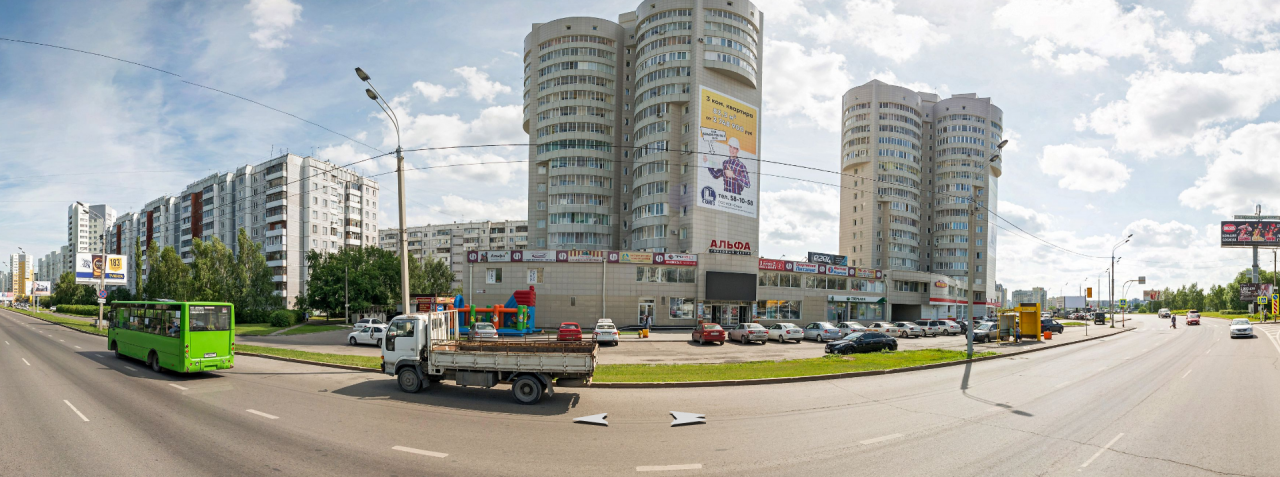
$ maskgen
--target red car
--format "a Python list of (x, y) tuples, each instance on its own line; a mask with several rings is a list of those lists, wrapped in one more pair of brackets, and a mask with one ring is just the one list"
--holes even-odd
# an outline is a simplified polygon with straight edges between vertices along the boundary
[(557, 341), (582, 341), (582, 332), (578, 323), (574, 322), (565, 322), (560, 325), (557, 337)]
[(713, 323), (702, 323), (695, 326), (692, 336), (692, 340), (697, 342), (701, 345), (708, 341), (717, 342), (723, 346), (727, 338), (726, 332), (719, 324)]
[(1188, 310), (1185, 321), (1186, 325), (1200, 325), (1200, 313), (1196, 310)]

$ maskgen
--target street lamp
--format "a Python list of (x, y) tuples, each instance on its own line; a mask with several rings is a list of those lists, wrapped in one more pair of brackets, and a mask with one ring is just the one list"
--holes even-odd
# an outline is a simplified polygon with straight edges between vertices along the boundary
[[(106, 222), (106, 218), (92, 211), (87, 205), (77, 200), (76, 204), (88, 213), (98, 217), (103, 223), (102, 229), (103, 231), (99, 238), (102, 245), (102, 269), (100, 274), (99, 289), (100, 293), (105, 290), (105, 279), (107, 258), (106, 253), (105, 231), (107, 226)], [(101, 331), (104, 312), (105, 299), (98, 296), (99, 310), (98, 320), (94, 325)]]
[(1112, 263), (1111, 268), (1111, 274), (1109, 277), (1110, 284), (1109, 285), (1109, 295), (1110, 293), (1109, 303), (1111, 310), (1111, 328), (1114, 328), (1114, 272), (1115, 264), (1118, 260), (1115, 256), (1115, 250), (1127, 243), (1132, 239), (1133, 234), (1131, 233), (1122, 241), (1113, 246), (1111, 254)]
[(399, 242), (401, 273), (401, 300), (404, 314), (409, 314), (409, 259), (407, 249), (407, 233), (406, 200), (404, 168), (404, 158), (402, 154), (399, 120), (390, 105), (380, 95), (370, 81), (370, 77), (358, 66), (355, 71), (360, 80), (366, 83), (370, 87), (364, 91), (370, 99), (375, 101), (392, 122), (396, 132), (397, 142), (396, 154), (397, 164), (398, 196), (400, 237)]
[[(966, 271), (968, 292), (966, 296), (966, 321), (967, 359), (973, 359), (973, 333), (974, 329), (973, 316), (973, 304), (975, 291), (974, 268), (974, 236), (977, 208), (976, 199), (981, 193), (983, 187), (975, 185), (972, 190), (969, 205), (967, 255)], [(1008, 140), (1003, 140), (996, 147), (998, 152), (991, 156), (987, 163), (982, 164), (981, 169), (985, 170), (988, 165), (1000, 159), (1000, 150), (1007, 144)]]

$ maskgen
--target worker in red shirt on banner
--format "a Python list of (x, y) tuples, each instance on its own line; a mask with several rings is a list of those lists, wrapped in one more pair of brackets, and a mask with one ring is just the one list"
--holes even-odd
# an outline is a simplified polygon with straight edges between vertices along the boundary
[(739, 149), (739, 140), (735, 137), (728, 140), (729, 152), (729, 158), (723, 161), (721, 169), (707, 168), (713, 178), (723, 178), (725, 192), (737, 195), (741, 195), (745, 188), (750, 187), (751, 184), (747, 167), (738, 159)]

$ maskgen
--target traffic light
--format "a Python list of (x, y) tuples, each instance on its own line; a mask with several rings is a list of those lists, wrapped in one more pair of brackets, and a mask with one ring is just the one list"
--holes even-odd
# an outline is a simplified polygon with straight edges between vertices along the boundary
[(1092, 298), (1092, 287), (1088, 287), (1087, 289), (1086, 287), (1086, 297), (1088, 298)]

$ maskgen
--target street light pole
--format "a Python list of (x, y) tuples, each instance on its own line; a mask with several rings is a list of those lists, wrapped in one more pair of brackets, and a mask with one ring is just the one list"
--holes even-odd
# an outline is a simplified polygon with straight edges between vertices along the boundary
[(1115, 266), (1116, 261), (1115, 252), (1119, 247), (1129, 242), (1134, 234), (1129, 234), (1123, 241), (1113, 246), (1111, 257), (1111, 268), (1109, 278), (1109, 304), (1111, 319), (1111, 328), (1114, 328), (1114, 313), (1115, 303), (1114, 290), (1115, 286), (1114, 282)]
[(391, 120), (395, 128), (397, 140), (396, 156), (397, 164), (398, 197), (399, 215), (399, 242), (401, 273), (401, 298), (403, 313), (407, 315), (409, 311), (409, 259), (407, 249), (407, 235), (406, 200), (403, 150), (401, 145), (400, 128), (397, 117), (389, 104), (380, 95), (370, 81), (370, 77), (362, 69), (357, 67), (355, 71), (359, 78), (369, 86), (365, 93), (380, 106)]
[[(974, 329), (973, 316), (973, 305), (975, 289), (974, 270), (974, 248), (976, 216), (978, 210), (976, 199), (984, 188), (980, 186), (973, 186), (969, 206), (969, 216), (966, 264), (967, 286), (965, 319), (966, 323), (967, 359), (973, 359), (973, 333)], [(1000, 158), (999, 151), (1009, 142), (1005, 139), (996, 146), (997, 152), (983, 165), (983, 169)], [(886, 308), (889, 303), (886, 299)]]
[[(106, 218), (94, 212), (86, 205), (79, 201), (75, 202), (90, 214), (97, 216), (103, 222), (102, 229), (103, 233), (99, 236), (102, 247), (102, 265), (98, 289), (100, 294), (105, 290), (105, 278), (107, 263), (105, 236), (106, 226)], [(105, 298), (98, 296), (99, 312), (97, 323), (95, 325), (100, 331), (103, 327), (103, 321)]]

